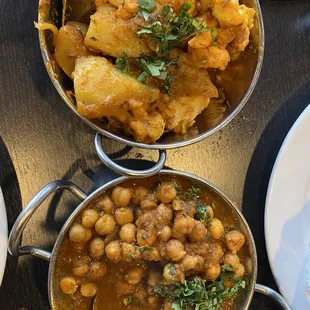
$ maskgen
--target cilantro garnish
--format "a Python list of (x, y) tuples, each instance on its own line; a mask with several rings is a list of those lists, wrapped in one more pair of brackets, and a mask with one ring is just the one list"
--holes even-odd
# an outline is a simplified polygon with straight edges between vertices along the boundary
[(154, 16), (151, 24), (141, 25), (142, 29), (136, 33), (140, 36), (147, 33), (149, 41), (157, 45), (156, 54), (160, 57), (167, 57), (170, 51), (180, 43), (191, 38), (197, 34), (205, 31), (208, 29), (207, 25), (203, 20), (195, 18), (189, 15), (188, 12), (192, 6), (188, 1), (182, 7), (178, 15), (167, 5), (163, 7), (161, 14)]
[[(142, 17), (147, 22), (139, 27), (141, 28), (137, 33), (138, 36), (146, 35), (145, 39), (156, 46), (155, 55), (149, 56), (144, 55), (136, 60), (136, 65), (143, 70), (137, 79), (145, 83), (148, 77), (154, 77), (164, 81), (164, 91), (169, 94), (173, 82), (174, 76), (170, 75), (169, 69), (172, 65), (177, 63), (178, 59), (170, 60), (170, 51), (179, 44), (208, 29), (207, 25), (203, 20), (195, 18), (189, 15), (188, 12), (192, 6), (190, 3), (185, 3), (178, 14), (173, 11), (171, 7), (167, 5), (163, 6), (161, 13), (157, 14), (153, 13), (156, 6), (154, 0), (139, 0), (139, 7), (138, 16)], [(130, 73), (130, 69), (127, 55), (124, 51), (124, 57), (116, 59), (116, 67), (123, 72)]]
[(210, 218), (210, 214), (209, 213), (206, 205), (202, 203), (198, 202), (195, 206), (196, 211), (195, 216), (196, 219), (204, 223), (207, 221), (205, 220)]
[(198, 310), (219, 310), (223, 309), (222, 305), (224, 300), (228, 300), (236, 296), (236, 295), (240, 289), (244, 289), (246, 285), (244, 280), (239, 280), (230, 288), (225, 287), (222, 277), (219, 277), (215, 282), (208, 282), (196, 276), (193, 280), (185, 280), (183, 284), (175, 284), (172, 290), (170, 286), (159, 285), (154, 288), (154, 292), (165, 298), (172, 299), (172, 309), (177, 310), (187, 310), (191, 309)]
[(192, 186), (186, 190), (183, 189), (178, 183), (174, 182), (173, 183), (173, 184), (177, 192), (177, 194), (186, 198), (196, 198), (199, 194), (201, 190), (202, 189)]
[(155, 8), (156, 7), (155, 2), (154, 0), (138, 0), (139, 4), (139, 7), (138, 16), (142, 17), (143, 19), (147, 21), (148, 20), (150, 15), (149, 13), (153, 11)]
[(118, 58), (116, 59), (115, 64), (116, 68), (120, 71), (130, 74), (131, 73), (130, 70), (128, 56), (126, 52), (123, 52), (124, 57)]

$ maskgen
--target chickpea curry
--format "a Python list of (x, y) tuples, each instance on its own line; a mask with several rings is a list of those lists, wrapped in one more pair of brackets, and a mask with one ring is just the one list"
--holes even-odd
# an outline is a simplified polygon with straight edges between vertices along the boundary
[[(63, 10), (62, 22), (53, 21), (35, 24), (38, 29), (52, 31), (54, 35), (54, 52), (55, 60), (69, 78), (73, 79), (74, 89), (74, 97), (78, 112), (84, 117), (108, 124), (108, 128), (121, 132), (133, 137), (138, 142), (153, 143), (162, 137), (164, 133), (171, 132), (184, 135), (195, 123), (196, 117), (208, 108), (207, 118), (220, 118), (228, 107), (226, 100), (226, 92), (237, 86), (234, 79), (238, 72), (228, 77), (227, 89), (221, 89), (222, 80), (220, 72), (225, 71), (230, 62), (239, 58), (249, 44), (252, 30), (254, 26), (255, 10), (235, 0), (86, 0), (79, 1), (65, 0)], [(245, 61), (243, 66), (249, 66), (249, 61)], [(47, 2), (42, 0), (42, 5)]]
[[(187, 180), (156, 176), (145, 180), (126, 181), (104, 193), (81, 213), (70, 228), (62, 243), (57, 260), (55, 281), (60, 289), (59, 309), (160, 310), (201, 310), (232, 309), (235, 299), (244, 296), (249, 279), (247, 267), (249, 256), (245, 238), (238, 228), (238, 220), (206, 190), (195, 186)], [(62, 300), (73, 307), (63, 306)]]

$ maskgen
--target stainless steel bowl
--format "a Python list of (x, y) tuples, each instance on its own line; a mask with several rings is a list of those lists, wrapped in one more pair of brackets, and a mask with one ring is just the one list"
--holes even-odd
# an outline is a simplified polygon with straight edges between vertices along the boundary
[[(54, 60), (53, 51), (53, 41), (49, 32), (43, 31), (39, 31), (40, 44), (44, 62), (49, 75), (56, 89), (62, 98), (71, 110), (88, 125), (102, 135), (124, 144), (141, 148), (160, 150), (160, 160), (152, 170), (147, 170), (144, 174), (138, 173), (142, 176), (150, 175), (156, 173), (163, 167), (166, 156), (165, 150), (185, 146), (197, 142), (218, 131), (230, 122), (240, 111), (251, 95), (258, 80), (262, 66), (264, 50), (264, 30), (261, 10), (258, 0), (241, 0), (241, 2), (255, 9), (257, 13), (255, 19), (254, 27), (251, 36), (252, 43), (255, 53), (248, 53), (247, 50), (243, 53), (238, 60), (232, 61), (224, 72), (222, 81), (228, 81), (226, 84), (231, 86), (232, 80), (235, 86), (230, 88), (227, 97), (230, 103), (230, 108), (226, 111), (222, 117), (215, 120), (209, 120), (206, 116), (207, 110), (196, 118), (196, 125), (192, 128), (184, 135), (172, 133), (165, 134), (156, 143), (148, 144), (136, 142), (128, 136), (119, 135), (109, 130), (105, 124), (95, 119), (91, 120), (83, 117), (77, 111), (76, 104), (73, 98), (67, 94), (73, 89), (72, 81), (63, 73)], [(39, 13), (38, 20), (40, 24), (52, 20), (51, 14), (57, 12), (61, 17), (61, 5), (59, 5), (60, 0), (39, 0)], [(106, 156), (101, 157), (105, 164), (120, 174), (134, 176), (138, 175), (136, 171), (126, 171), (121, 167), (108, 161)], [(236, 68), (238, 68), (238, 74), (236, 74)]]
[[(17, 219), (11, 231), (9, 238), (9, 250), (10, 254), (15, 256), (26, 255), (32, 255), (49, 261), (48, 284), (48, 291), (50, 304), (52, 310), (71, 309), (68, 297), (67, 301), (60, 289), (58, 280), (55, 275), (58, 256), (63, 240), (71, 226), (79, 214), (103, 193), (112, 187), (120, 185), (128, 180), (128, 177), (121, 177), (102, 186), (91, 194), (87, 196), (82, 190), (72, 183), (68, 181), (55, 181), (47, 185), (39, 191), (23, 210)], [(51, 253), (45, 250), (32, 246), (20, 246), (23, 231), (31, 217), (46, 198), (56, 191), (67, 189), (82, 201), (70, 216), (63, 226)], [(251, 260), (245, 264), (249, 277), (249, 285), (244, 295), (236, 299), (233, 310), (245, 310), (249, 308), (255, 290), (271, 297), (283, 307), (283, 309), (290, 310), (290, 308), (284, 299), (278, 293), (271, 289), (262, 285), (256, 284), (257, 272), (257, 254), (254, 239), (250, 229), (245, 219), (239, 210), (225, 194), (211, 183), (201, 178), (188, 173), (177, 171), (163, 170), (152, 178), (168, 177), (186, 180), (207, 191), (220, 203), (225, 206), (227, 213), (235, 217), (239, 224), (239, 228), (246, 238), (246, 245)]]

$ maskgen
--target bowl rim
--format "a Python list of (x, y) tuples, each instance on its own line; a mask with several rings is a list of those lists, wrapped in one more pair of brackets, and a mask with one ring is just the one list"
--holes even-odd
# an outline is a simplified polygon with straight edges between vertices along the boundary
[[(222, 199), (226, 202), (226, 206), (231, 208), (237, 215), (238, 219), (246, 232), (246, 240), (251, 251), (250, 255), (252, 268), (252, 274), (251, 281), (247, 289), (247, 294), (244, 300), (244, 310), (248, 309), (252, 300), (257, 279), (258, 262), (257, 261), (257, 254), (254, 237), (248, 224), (241, 211), (227, 196), (224, 192), (208, 180), (187, 172), (175, 170), (170, 170), (164, 169), (155, 175), (150, 177), (151, 178), (155, 176), (168, 176), (188, 179), (193, 183), (199, 183), (210, 189)], [(54, 277), (59, 251), (64, 238), (66, 235), (69, 228), (76, 218), (81, 212), (84, 209), (100, 195), (112, 187), (119, 185), (128, 180), (136, 179), (134, 178), (125, 176), (121, 176), (100, 186), (100, 187), (91, 193), (78, 205), (65, 222), (58, 235), (51, 254), (48, 273), (48, 292), (51, 309), (56, 309), (56, 307), (53, 296), (54, 288)]]
[[(88, 125), (96, 131), (100, 133), (104, 136), (120, 143), (135, 147), (146, 149), (151, 149), (162, 150), (188, 146), (204, 139), (220, 130), (233, 120), (242, 109), (252, 94), (257, 83), (261, 72), (263, 62), (265, 45), (265, 35), (264, 26), (261, 7), (260, 6), (259, 0), (254, 0), (257, 12), (259, 33), (259, 42), (257, 63), (251, 82), (239, 103), (231, 113), (213, 128), (206, 131), (192, 138), (182, 141), (167, 143), (161, 143), (157, 142), (148, 144), (144, 143), (136, 142), (108, 131), (100, 127), (90, 120), (82, 116), (78, 112), (73, 106), (70, 100), (59, 81), (55, 77), (55, 73), (52, 66), (50, 64), (52, 61), (47, 50), (46, 36), (44, 30), (39, 30), (39, 38), (42, 57), (47, 71), (52, 82), (58, 93), (66, 104), (74, 113), (76, 115)], [(38, 20), (45, 20), (45, 12), (39, 9), (38, 12)], [(46, 3), (46, 0), (39, 0), (39, 8), (41, 2)], [(49, 4), (50, 0), (48, 0)]]

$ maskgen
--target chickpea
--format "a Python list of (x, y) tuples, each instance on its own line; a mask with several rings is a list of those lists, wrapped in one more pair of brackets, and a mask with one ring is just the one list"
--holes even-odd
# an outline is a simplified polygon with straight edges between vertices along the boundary
[(92, 237), (92, 233), (91, 229), (86, 229), (85, 233), (85, 237), (84, 242), (85, 242), (89, 241)]
[(207, 207), (207, 211), (206, 220), (208, 222), (212, 221), (214, 217), (214, 211), (212, 207), (208, 205)]
[(96, 285), (92, 283), (82, 283), (80, 290), (82, 296), (87, 297), (92, 297), (96, 295), (97, 289)]
[(224, 280), (224, 286), (228, 288), (231, 288), (235, 285), (236, 281), (232, 278), (228, 278)]
[(133, 189), (133, 191), (132, 202), (136, 205), (140, 205), (140, 200), (148, 195), (149, 195), (149, 190), (142, 186), (140, 186), (138, 187)]
[(155, 195), (154, 194), (150, 194), (147, 196), (143, 197), (140, 201), (140, 205), (142, 209), (148, 209), (155, 208), (157, 205), (157, 199)]
[(122, 241), (130, 243), (135, 241), (136, 230), (136, 226), (132, 223), (128, 223), (124, 225), (123, 225), (120, 230), (119, 234), (120, 238)]
[(88, 271), (89, 269), (90, 268), (86, 265), (81, 265), (83, 266), (75, 267), (72, 269), (73, 275), (77, 276), (78, 277), (84, 276)]
[(132, 197), (132, 193), (130, 189), (118, 186), (114, 188), (111, 195), (113, 200), (119, 208), (120, 207), (127, 207)]
[(122, 260), (126, 261), (130, 261), (134, 259), (139, 259), (141, 258), (141, 254), (138, 250), (137, 247), (131, 244), (124, 242), (123, 242), (121, 246), (121, 254)]
[(245, 270), (244, 266), (240, 263), (237, 269), (236, 271), (235, 269), (235, 277), (240, 278), (242, 278), (244, 276)]
[(100, 237), (94, 237), (96, 238), (92, 239), (89, 245), (89, 249), (90, 255), (92, 258), (99, 258), (103, 256), (104, 254), (105, 247), (105, 243), (103, 239)]
[(245, 242), (245, 238), (243, 234), (240, 232), (236, 230), (232, 230), (234, 231), (229, 231), (225, 236), (225, 241), (228, 249), (234, 254), (235, 254), (241, 249)]
[(198, 272), (202, 271), (205, 262), (203, 257), (199, 255), (195, 255), (196, 260), (197, 260), (194, 270)]
[(127, 12), (132, 13), (137, 13), (139, 8), (138, 2), (135, 0), (124, 0), (124, 7)]
[(162, 203), (156, 208), (157, 219), (158, 217), (158, 222), (162, 223), (164, 225), (168, 225), (171, 221), (173, 217), (173, 212), (171, 208)]
[(134, 267), (127, 271), (127, 273), (125, 275), (125, 280), (130, 284), (137, 284), (141, 281), (143, 274), (143, 269), (140, 267)]
[(83, 256), (73, 261), (73, 267), (72, 271), (75, 276), (82, 276), (86, 274), (88, 272), (89, 268), (89, 264), (90, 260), (88, 256)]
[(232, 267), (234, 271), (237, 271), (239, 267), (240, 262), (239, 257), (235, 254), (229, 253), (229, 252), (224, 255), (223, 262), (225, 265), (230, 266)]
[(115, 293), (119, 296), (133, 294), (136, 290), (137, 286), (136, 285), (132, 285), (127, 282), (123, 281), (124, 282), (119, 282), (115, 283), (114, 288)]
[(112, 241), (106, 246), (105, 251), (106, 254), (108, 259), (116, 263), (120, 261), (121, 259), (121, 252), (120, 243), (117, 241)]
[(186, 238), (184, 234), (178, 233), (180, 232), (175, 231), (175, 229), (172, 229), (172, 231), (171, 238), (180, 240), (181, 242), (185, 242)]
[(158, 236), (161, 241), (166, 242), (170, 239), (172, 232), (171, 233), (171, 228), (169, 226), (165, 226), (162, 230), (158, 232)]
[(182, 259), (180, 264), (185, 272), (191, 270), (195, 269), (196, 263), (197, 265), (198, 260), (196, 256), (189, 255), (185, 255)]
[(206, 236), (207, 232), (207, 230), (205, 226), (202, 222), (198, 221), (196, 221), (196, 223), (193, 229), (189, 235), (189, 238), (191, 242), (201, 242), (205, 241)]
[(186, 202), (186, 212), (188, 216), (193, 217), (194, 217), (194, 216), (196, 213), (196, 207), (195, 207), (196, 205), (194, 201), (190, 201)]
[(155, 247), (147, 247), (147, 249), (146, 251), (144, 247), (140, 247), (140, 251), (142, 251), (142, 259), (149, 261), (160, 261), (161, 259), (160, 255), (158, 251)]
[(103, 262), (93, 262), (90, 267), (89, 269), (90, 277), (93, 281), (94, 280), (98, 279), (102, 277), (106, 274), (107, 270), (107, 265)]
[(222, 223), (219, 219), (215, 218), (210, 222), (209, 230), (211, 233), (212, 238), (216, 240), (220, 239), (224, 234), (224, 227)]
[(156, 196), (161, 202), (166, 203), (170, 203), (176, 197), (177, 193), (176, 189), (175, 188), (172, 184), (163, 184), (159, 186), (156, 191)]
[(142, 304), (143, 303), (145, 298), (147, 295), (147, 291), (140, 283), (137, 287), (137, 288), (134, 294), (133, 295), (134, 299), (138, 301), (139, 304)]
[(153, 295), (149, 296), (148, 300), (148, 304), (152, 307), (154, 307), (160, 305), (161, 301), (159, 296), (157, 295)]
[(115, 216), (117, 224), (121, 226), (125, 224), (133, 222), (134, 219), (133, 212), (130, 208), (126, 207), (120, 207), (122, 208), (118, 208), (115, 213)]
[(162, 277), (161, 273), (160, 273), (156, 271), (150, 271), (148, 275), (147, 284), (152, 287), (153, 287), (157, 286), (159, 282), (160, 282)]
[(211, 259), (213, 264), (219, 263), (222, 259), (224, 254), (223, 250), (220, 244), (216, 243), (215, 245), (214, 243), (211, 249), (212, 253), (212, 259)]
[(185, 250), (184, 252), (184, 247), (182, 243), (178, 240), (174, 239), (172, 239), (168, 241), (167, 246), (167, 255), (172, 261), (177, 262), (181, 260), (186, 254)]
[(82, 225), (87, 228), (93, 228), (95, 224), (99, 217), (98, 212), (96, 210), (92, 209), (88, 209), (84, 211), (81, 218), (82, 218)]
[(115, 208), (115, 204), (111, 198), (107, 195), (104, 195), (97, 204), (99, 209), (103, 210), (106, 214), (112, 214), (114, 212)]
[(65, 277), (61, 279), (60, 283), (60, 287), (63, 292), (63, 293), (68, 294), (74, 294), (78, 287), (76, 282), (74, 278), (72, 277)]
[(98, 234), (102, 235), (106, 235), (112, 233), (115, 227), (115, 222), (112, 216), (108, 214), (104, 214), (103, 216), (98, 219), (95, 225), (95, 229)]
[(173, 200), (172, 204), (172, 208), (176, 211), (186, 210), (186, 203), (182, 200), (177, 198)]
[(190, 217), (185, 214), (180, 214), (176, 216), (176, 217), (173, 224), (173, 227), (175, 231), (181, 234), (190, 234), (196, 224), (194, 219)]
[(136, 221), (136, 226), (140, 228), (154, 228), (154, 225), (155, 227), (157, 221), (156, 220), (155, 215), (153, 211), (146, 211), (146, 212), (139, 216), (137, 220)]
[(137, 242), (139, 246), (152, 246), (156, 241), (156, 236), (154, 231), (150, 229), (146, 230), (147, 229), (140, 229), (140, 227), (137, 231)]
[(163, 278), (168, 282), (184, 282), (185, 276), (180, 267), (178, 264), (168, 263), (170, 264), (165, 265), (163, 272)]
[(221, 268), (220, 264), (215, 264), (217, 265), (212, 265), (206, 269), (205, 275), (207, 280), (210, 281), (215, 281), (219, 276), (221, 272)]
[(85, 240), (86, 234), (86, 228), (82, 225), (77, 223), (72, 226), (69, 231), (69, 237), (72, 242), (78, 242), (76, 243), (82, 242)]

